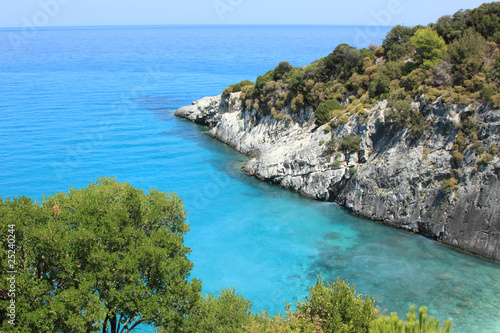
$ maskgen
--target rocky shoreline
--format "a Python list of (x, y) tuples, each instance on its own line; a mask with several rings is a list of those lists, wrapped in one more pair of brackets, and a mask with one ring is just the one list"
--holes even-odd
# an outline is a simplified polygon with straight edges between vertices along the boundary
[[(262, 114), (255, 110), (248, 110), (241, 105), (240, 93), (233, 93), (227, 96), (206, 97), (176, 111), (174, 115), (209, 127), (207, 134), (229, 145), (238, 151), (252, 157), (243, 168), (246, 173), (274, 183), (313, 199), (336, 202), (358, 215), (398, 228), (424, 235), (449, 246), (496, 261), (500, 261), (500, 159), (496, 156), (486, 164), (479, 162), (474, 149), (468, 149), (457, 171), (453, 173), (453, 146), (461, 119), (470, 116), (480, 125), (478, 136), (486, 147), (500, 143), (500, 111), (484, 105), (472, 106), (449, 106), (436, 102), (425, 105), (423, 97), (411, 105), (420, 111), (433, 128), (416, 141), (406, 128), (395, 130), (386, 126), (385, 117), (389, 109), (385, 100), (366, 110), (366, 116), (352, 115), (347, 123), (329, 131), (328, 125), (316, 126), (314, 109), (307, 107), (294, 115), (287, 107), (281, 117)], [(358, 136), (362, 139), (357, 152), (339, 150), (329, 151), (329, 144), (352, 135)], [(444, 189), (443, 182), (455, 176), (459, 184)]]

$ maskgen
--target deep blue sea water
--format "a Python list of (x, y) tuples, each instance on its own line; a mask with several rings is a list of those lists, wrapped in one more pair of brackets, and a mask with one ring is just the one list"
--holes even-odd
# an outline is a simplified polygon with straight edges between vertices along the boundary
[(191, 259), (195, 265), (192, 276), (202, 279), (205, 294), (233, 286), (245, 297), (253, 300), (256, 312), (263, 308), (280, 313), (286, 303), (304, 299), (319, 273), (326, 279), (343, 278), (355, 285), (358, 292), (375, 297), (378, 306), (391, 312), (397, 311), (403, 319), (411, 304), (428, 306), (430, 314), (442, 319), (453, 319), (453, 332), (500, 332), (500, 265), (465, 254), (438, 244), (430, 240), (353, 216), (335, 204), (314, 201), (247, 176), (239, 170), (246, 158), (203, 134), (202, 127), (174, 118), (173, 110), (207, 95), (217, 95), (228, 85), (246, 79), (253, 80), (286, 59), (296, 66), (303, 66), (331, 52), (337, 44), (346, 42), (358, 47), (365, 47), (370, 43), (380, 44), (389, 27), (371, 29), (378, 34), (359, 39), (360, 27), (262, 26), (238, 26), (222, 27), (191, 26), (187, 27), (137, 27), (50, 29), (38, 30), (24, 38), (21, 30), (0, 29), (0, 197), (24, 195), (37, 198), (73, 187), (81, 187), (101, 176), (109, 175), (145, 188), (152, 186), (177, 193), (184, 198), (191, 230), (185, 240), (192, 250)]

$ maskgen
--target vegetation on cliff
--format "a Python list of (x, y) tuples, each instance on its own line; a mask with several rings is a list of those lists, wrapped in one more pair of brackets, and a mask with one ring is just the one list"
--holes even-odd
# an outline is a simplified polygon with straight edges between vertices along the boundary
[[(304, 67), (296, 68), (287, 62), (282, 62), (274, 69), (257, 78), (255, 84), (247, 81), (228, 87), (225, 92), (243, 91), (241, 98), (247, 108), (253, 108), (264, 114), (274, 114), (288, 105), (295, 114), (302, 108), (309, 106), (316, 110), (317, 125), (328, 123), (333, 118), (338, 118), (343, 114), (363, 114), (372, 104), (387, 98), (395, 111), (390, 120), (397, 125), (426, 127), (420, 120), (414, 121), (408, 120), (418, 116), (418, 110), (411, 109), (411, 103), (416, 96), (424, 95), (426, 100), (433, 102), (438, 98), (440, 103), (457, 104), (470, 104), (477, 101), (488, 102), (500, 108), (500, 1), (482, 5), (476, 9), (460, 11), (451, 16), (443, 16), (435, 23), (425, 26), (406, 27), (398, 25), (388, 33), (381, 46), (371, 45), (360, 50), (346, 44), (338, 45), (331, 54)], [(324, 103), (332, 105), (327, 108)]]
[(343, 151), (355, 152), (359, 149), (349, 149), (336, 138), (333, 130), (355, 118), (361, 123), (366, 122), (372, 112), (377, 112), (373, 106), (383, 100), (387, 100), (389, 109), (381, 119), (385, 133), (408, 132), (415, 143), (428, 139), (435, 129), (434, 117), (425, 117), (424, 111), (425, 105), (440, 105), (444, 107), (473, 106), (460, 114), (458, 122), (448, 129), (450, 137), (456, 136), (453, 148), (453, 162), (450, 168), (451, 178), (442, 181), (441, 186), (446, 193), (458, 188), (460, 171), (463, 166), (464, 155), (473, 152), (476, 171), (489, 164), (496, 156), (500, 156), (498, 145), (481, 137), (482, 124), (474, 120), (475, 106), (480, 104), (500, 109), (500, 2), (492, 2), (471, 10), (462, 10), (451, 16), (443, 16), (438, 21), (427, 26), (406, 27), (397, 25), (388, 33), (380, 46), (372, 44), (367, 48), (358, 49), (346, 44), (338, 45), (331, 54), (304, 67), (296, 68), (285, 62), (280, 63), (276, 68), (257, 78), (256, 83), (245, 82), (240, 98), (247, 109), (253, 109), (264, 115), (273, 115), (276, 119), (290, 118), (306, 108), (314, 111), (316, 124), (328, 132), (332, 130), (332, 139), (326, 146), (325, 155)]
[(374, 307), (374, 299), (357, 294), (354, 287), (339, 279), (332, 284), (319, 279), (304, 302), (298, 302), (294, 312), (288, 304), (282, 315), (269, 316), (266, 312), (259, 314), (251, 312), (252, 302), (244, 298), (233, 289), (222, 289), (220, 293), (201, 296), (201, 280), (187, 280), (193, 265), (187, 257), (191, 250), (183, 245), (183, 236), (188, 231), (182, 201), (177, 195), (152, 189), (147, 193), (128, 184), (108, 178), (102, 178), (84, 189), (71, 189), (70, 193), (58, 193), (37, 202), (25, 197), (4, 200), (0, 199), (0, 233), (8, 236), (1, 239), (0, 268), (5, 277), (0, 284), (0, 330), (6, 332), (132, 332), (141, 324), (152, 324), (161, 332), (246, 332), (250, 333), (275, 332), (429, 332), (449, 333), (451, 322), (445, 321), (440, 329), (439, 321), (427, 316), (425, 308), (421, 308), (418, 320), (413, 308), (405, 324), (395, 313), (388, 318)]

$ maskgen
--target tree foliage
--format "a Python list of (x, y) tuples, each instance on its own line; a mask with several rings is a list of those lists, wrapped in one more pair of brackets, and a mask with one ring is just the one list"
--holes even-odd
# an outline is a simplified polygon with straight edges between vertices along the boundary
[(287, 61), (283, 61), (278, 64), (274, 70), (273, 75), (273, 79), (276, 81), (285, 78), (286, 75), (293, 70), (293, 66)]
[(453, 65), (454, 81), (455, 85), (462, 85), (464, 81), (471, 78), (475, 75), (479, 73), (483, 65), (483, 61), (487, 48), (486, 41), (482, 35), (477, 32), (472, 28), (465, 30), (460, 38), (454, 40), (450, 45), (447, 53), (448, 61)]
[(339, 146), (341, 150), (346, 151), (351, 153), (358, 152), (359, 152), (360, 149), (361, 137), (357, 135), (350, 135), (346, 137), (340, 142)]
[[(8, 234), (9, 225), (14, 226), (16, 243), (16, 327), (8, 323), (6, 310), (12, 296), (7, 293), (7, 280), (3, 278), (0, 288), (0, 330), (11, 332), (98, 332), (129, 333), (142, 323), (154, 325), (160, 332), (275, 333), (369, 332), (370, 325), (376, 328), (386, 325), (387, 319), (378, 318), (373, 299), (356, 294), (355, 288), (338, 279), (332, 284), (319, 279), (304, 302), (298, 302), (294, 312), (288, 303), (283, 313), (270, 317), (265, 311), (261, 314), (251, 313), (252, 303), (233, 289), (223, 289), (218, 293), (201, 296), (201, 283), (196, 280), (186, 280), (193, 265), (187, 258), (190, 251), (183, 244), (183, 235), (188, 231), (181, 199), (174, 194), (151, 189), (147, 192), (109, 178), (102, 178), (82, 189), (71, 189), (69, 193), (58, 193), (36, 202), (26, 196), (0, 201), (0, 232)], [(7, 240), (3, 237), (0, 241), (3, 248), (0, 262), (2, 271), (12, 270), (7, 254), (9, 247)], [(440, 324), (431, 317), (427, 321), (426, 312), (420, 321), (421, 332), (431, 333)], [(409, 317), (409, 325), (414, 325), (415, 320)]]
[(319, 277), (315, 286), (310, 288), (310, 294), (305, 301), (297, 303), (297, 311), (303, 315), (309, 315), (312, 320), (319, 319), (322, 331), (326, 333), (333, 332), (368, 332), (371, 321), (377, 318), (377, 312), (374, 307), (374, 300), (368, 297), (363, 298), (362, 295), (356, 294), (355, 288), (350, 286), (347, 282), (339, 279), (332, 284), (325, 282)]
[(322, 125), (327, 123), (333, 116), (333, 111), (336, 110), (342, 110), (342, 107), (339, 102), (335, 99), (331, 99), (324, 102), (320, 103), (318, 107), (315, 112), (317, 117), (316, 122), (317, 125)]
[(417, 62), (425, 69), (431, 69), (440, 62), (446, 49), (446, 45), (444, 39), (438, 35), (438, 33), (428, 26), (427, 28), (417, 30), (414, 35), (410, 38), (410, 42), (411, 46), (415, 49)]
[[(182, 326), (177, 328), (176, 332), (181, 333), (194, 333), (203, 332), (226, 333), (232, 333), (243, 332), (243, 328), (251, 323), (252, 318), (251, 313), (252, 302), (236, 292), (234, 288), (223, 288), (220, 293), (210, 294), (206, 295), (200, 303), (192, 310)], [(169, 330), (164, 331), (169, 333)]]
[(242, 91), (242, 89), (248, 86), (252, 86), (255, 84), (249, 80), (244, 80), (236, 84), (231, 85), (224, 90), (222, 95), (225, 97), (229, 96), (232, 93), (238, 92)]
[(408, 322), (404, 323), (395, 312), (391, 313), (390, 317), (384, 316), (379, 317), (377, 320), (371, 322), (370, 327), (370, 333), (445, 333), (450, 333), (452, 323), (449, 321), (444, 321), (441, 329), (439, 321), (433, 317), (429, 317), (427, 313), (427, 307), (421, 307), (419, 310), (419, 315), (418, 320), (415, 311), (415, 305), (410, 307), (411, 311), (407, 315)]
[(489, 3), (485, 3), (477, 8), (470, 11), (467, 20), (467, 25), (474, 28), (477, 31), (486, 39), (499, 43), (500, 25), (500, 2), (493, 2)]
[[(183, 236), (190, 228), (185, 222), (186, 213), (181, 200), (177, 195), (152, 189), (147, 193), (126, 183), (121, 183), (109, 178), (102, 178), (85, 188), (79, 189), (72, 188), (69, 193), (58, 193), (37, 202), (25, 197), (4, 200), (0, 202), (1, 232), (10, 224), (15, 224), (17, 244), (17, 282), (16, 305), (18, 309), (16, 332), (129, 332), (141, 323), (176, 327), (182, 323), (184, 316), (199, 299), (200, 281), (187, 279), (193, 264), (186, 258), (191, 250), (183, 245)], [(5, 253), (2, 257), (1, 269), (6, 270)], [(3, 322), (1, 328), (10, 330), (9, 323)], [(2, 309), (6, 308), (6, 300), (2, 300)], [(1, 287), (6, 288), (4, 279)]]
[(351, 75), (359, 70), (361, 63), (361, 52), (355, 48), (346, 44), (341, 44), (336, 47), (332, 53), (325, 58), (323, 65), (324, 67), (322, 75), (325, 79), (331, 78), (338, 79), (342, 81), (348, 80), (351, 76)]
[[(385, 99), (391, 102), (422, 99), (427, 103), (434, 102), (466, 105), (479, 101), (500, 107), (500, 2), (484, 4), (473, 10), (461, 10), (452, 15), (443, 16), (435, 23), (424, 26), (405, 27), (398, 24), (388, 32), (380, 48), (372, 45), (362, 49), (357, 49), (347, 44), (339, 44), (329, 55), (306, 66), (294, 68), (287, 62), (282, 62), (273, 70), (259, 77), (251, 93), (243, 93), (241, 98), (247, 108), (257, 110), (263, 115), (283, 116), (311, 107), (316, 113), (316, 124), (325, 124), (331, 118), (325, 103), (335, 99), (342, 105), (344, 118), (357, 113), (362, 121), (366, 119), (370, 108), (380, 101)], [(422, 133), (426, 121), (419, 112), (410, 112), (405, 115), (413, 118), (400, 123), (411, 129), (412, 136), (417, 139)], [(339, 126), (338, 121), (331, 126)]]
[(408, 53), (410, 45), (410, 38), (413, 36), (414, 32), (412, 28), (397, 25), (389, 31), (384, 40), (382, 45), (385, 54), (389, 60), (393, 60), (398, 59), (404, 57)]

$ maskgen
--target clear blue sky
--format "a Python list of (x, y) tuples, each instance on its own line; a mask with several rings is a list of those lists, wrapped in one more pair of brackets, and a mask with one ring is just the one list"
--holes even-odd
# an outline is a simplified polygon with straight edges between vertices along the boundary
[(316, 24), (339, 25), (392, 25), (403, 24), (409, 26), (434, 22), (442, 15), (452, 14), (461, 9), (472, 9), (486, 2), (477, 0), (347, 0), (341, 1), (327, 0), (174, 0), (7, 0), (0, 0), (0, 27), (20, 27), (32, 25), (39, 27), (46, 26), (127, 25), (207, 24)]

